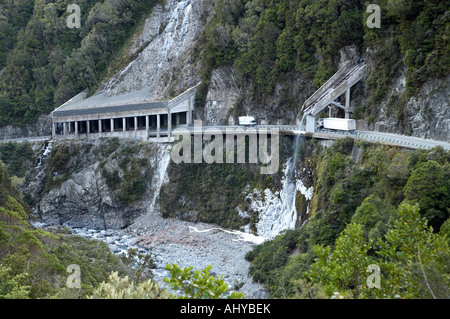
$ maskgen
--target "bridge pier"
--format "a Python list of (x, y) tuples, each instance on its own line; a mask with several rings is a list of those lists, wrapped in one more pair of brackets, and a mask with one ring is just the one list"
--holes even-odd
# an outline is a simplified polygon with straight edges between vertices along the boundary
[(170, 139), (171, 135), (172, 121), (172, 116), (169, 110), (168, 117), (168, 136)]
[(350, 105), (350, 87), (348, 87), (345, 94), (345, 117), (346, 119), (350, 119), (350, 112), (351, 114)]
[(314, 133), (315, 131), (315, 127), (316, 121), (314, 116), (308, 115), (306, 117), (306, 132), (310, 133)]
[(157, 116), (157, 137), (159, 140), (160, 136), (160, 132), (161, 120), (159, 113)]

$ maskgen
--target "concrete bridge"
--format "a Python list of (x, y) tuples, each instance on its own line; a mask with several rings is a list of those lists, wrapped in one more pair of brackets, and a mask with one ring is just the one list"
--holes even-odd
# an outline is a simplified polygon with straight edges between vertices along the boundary
[[(429, 149), (440, 146), (446, 150), (450, 150), (450, 143), (428, 139), (389, 133), (385, 133), (369, 131), (355, 131), (355, 133), (339, 132), (323, 132), (319, 131), (314, 133), (310, 133), (300, 130), (300, 127), (295, 125), (259, 125), (249, 128), (243, 128), (249, 130), (259, 130), (263, 129), (269, 132), (273, 129), (278, 131), (280, 135), (302, 135), (324, 140), (334, 140), (349, 137), (358, 140), (364, 140), (370, 142), (396, 146), (412, 149)], [(225, 134), (227, 129), (230, 130), (237, 129), (242, 130), (243, 126), (203, 126), (200, 131), (203, 135), (204, 132), (220, 134)], [(35, 137), (14, 139), (0, 140), (0, 143), (13, 142), (42, 142), (49, 141), (53, 138), (50, 136), (44, 136), (40, 137)], [(177, 131), (173, 130), (170, 137), (160, 137), (160, 139), (156, 139), (149, 138), (148, 141), (161, 142), (167, 142), (171, 143), (176, 141), (177, 135)], [(188, 130), (192, 135), (196, 134), (198, 129), (191, 126), (179, 126)], [(93, 138), (96, 133), (94, 133), (89, 136)], [(59, 139), (64, 138), (60, 135)], [(120, 135), (118, 137), (124, 137)]]
[[(241, 132), (246, 130), (251, 133), (260, 130), (265, 130), (269, 135), (272, 130), (277, 130), (280, 135), (302, 135), (318, 139), (327, 140), (334, 140), (349, 137), (356, 140), (362, 140), (374, 143), (378, 143), (412, 149), (431, 149), (440, 146), (446, 150), (450, 150), (450, 143), (428, 139), (389, 133), (385, 133), (369, 131), (360, 131), (358, 130), (353, 133), (340, 131), (330, 132), (320, 131), (313, 133), (311, 133), (301, 130), (299, 126), (295, 125), (258, 125), (253, 127), (233, 126), (216, 126), (212, 127), (206, 126), (202, 126), (201, 131), (202, 134), (206, 132), (209, 134), (226, 134), (227, 130), (233, 131), (234, 130)], [(186, 128), (191, 132), (192, 135), (198, 134), (198, 128), (197, 128), (191, 126)], [(171, 139), (170, 142), (175, 142), (177, 131), (175, 130)]]

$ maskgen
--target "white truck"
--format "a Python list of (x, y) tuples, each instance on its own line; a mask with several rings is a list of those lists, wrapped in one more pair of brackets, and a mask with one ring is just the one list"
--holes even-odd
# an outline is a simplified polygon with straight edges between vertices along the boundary
[(352, 119), (332, 118), (322, 118), (318, 120), (317, 124), (318, 128), (330, 129), (333, 130), (352, 131), (356, 130), (356, 120)]
[(246, 126), (255, 125), (257, 124), (255, 118), (252, 116), (242, 116), (244, 117), (239, 117), (239, 125)]

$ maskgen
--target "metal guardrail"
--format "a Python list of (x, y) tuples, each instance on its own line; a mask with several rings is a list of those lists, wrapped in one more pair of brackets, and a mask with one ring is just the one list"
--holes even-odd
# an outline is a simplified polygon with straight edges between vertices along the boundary
[(7, 139), (0, 139), (0, 143), (8, 143), (12, 142), (13, 143), (32, 142), (43, 142), (48, 141), (52, 139), (51, 136), (41, 136), (37, 137), (27, 137), (23, 138)]

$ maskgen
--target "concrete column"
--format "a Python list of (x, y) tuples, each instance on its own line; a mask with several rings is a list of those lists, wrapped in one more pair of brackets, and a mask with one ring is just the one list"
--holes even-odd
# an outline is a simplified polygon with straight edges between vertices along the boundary
[(345, 105), (345, 118), (348, 119), (350, 118), (350, 114), (349, 110), (350, 106), (350, 87), (346, 90)]
[(148, 114), (146, 117), (146, 131), (148, 132), (150, 127), (150, 123), (149, 122), (150, 117)]
[(56, 122), (55, 124), (52, 120), (52, 137), (54, 138), (56, 134)]
[(315, 123), (316, 125), (315, 117), (310, 115), (307, 115), (306, 118), (306, 132), (310, 133), (314, 133), (315, 131)]
[(75, 124), (75, 135), (78, 135), (78, 121), (76, 121)]
[(110, 119), (111, 125), (111, 130), (110, 130), (112, 134), (114, 131), (114, 119)]
[(160, 138), (160, 125), (161, 123), (160, 114), (157, 114), (157, 138)]
[(126, 129), (126, 118), (123, 118), (123, 130), (125, 133)]
[(63, 134), (64, 136), (67, 135), (67, 123), (65, 122), (63, 122)]
[(170, 110), (169, 109), (168, 116), (168, 135), (169, 139), (171, 137), (172, 123), (172, 119)]
[(346, 91), (346, 96), (345, 100), (346, 98), (345, 104), (346, 102), (345, 107), (346, 109), (350, 107), (350, 89), (349, 87)]
[(135, 115), (134, 120), (134, 131), (137, 131), (138, 127), (138, 119)]
[(188, 110), (186, 116), (186, 123), (189, 127), (191, 125), (192, 119), (192, 98), (189, 98), (188, 107), (189, 105)]
[(99, 124), (99, 133), (102, 133), (102, 120), (101, 119), (98, 120), (99, 122), (98, 126)]

